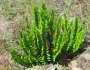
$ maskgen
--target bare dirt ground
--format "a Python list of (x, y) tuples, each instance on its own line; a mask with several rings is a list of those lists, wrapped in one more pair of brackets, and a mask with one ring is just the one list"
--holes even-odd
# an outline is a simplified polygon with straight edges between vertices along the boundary
[(12, 60), (10, 57), (8, 50), (10, 46), (9, 43), (10, 45), (10, 38), (13, 38), (11, 37), (15, 38), (13, 37), (16, 29), (17, 28), (14, 21), (7, 21), (2, 13), (2, 9), (0, 6), (0, 70), (20, 70), (18, 69), (22, 70), (26, 70), (22, 67), (21, 69), (20, 66), (20, 65), (16, 63), (12, 63), (14, 62), (10, 60)]
[(9, 55), (7, 51), (6, 52), (5, 47), (7, 47), (6, 42), (4, 39), (4, 36), (7, 36), (7, 38), (10, 32), (8, 30), (9, 25), (7, 24), (9, 24), (4, 18), (4, 17), (1, 12), (2, 10), (0, 6), (0, 70), (3, 70), (7, 68), (9, 63)]

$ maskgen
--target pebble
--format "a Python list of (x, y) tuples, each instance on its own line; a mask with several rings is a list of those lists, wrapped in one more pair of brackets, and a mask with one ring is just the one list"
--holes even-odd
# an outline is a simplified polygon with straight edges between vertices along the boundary
[(46, 69), (47, 70), (56, 70), (58, 69), (54, 66), (51, 66)]

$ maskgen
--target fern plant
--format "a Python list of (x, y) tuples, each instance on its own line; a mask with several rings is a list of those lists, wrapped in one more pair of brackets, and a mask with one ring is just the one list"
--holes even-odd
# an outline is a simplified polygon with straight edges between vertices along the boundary
[[(77, 17), (74, 19), (70, 21), (67, 17), (67, 15), (65, 13), (59, 17), (58, 21), (56, 23), (56, 15), (54, 10), (53, 8), (49, 14), (45, 4), (42, 4), (42, 8), (40, 11), (37, 6), (35, 7), (34, 8), (35, 22), (34, 22), (30, 25), (28, 21), (28, 18), (26, 18), (26, 27), (27, 27), (26, 29), (22, 29), (22, 31), (20, 31), (20, 47), (19, 52), (17, 51), (13, 48), (10, 49), (10, 54), (13, 59), (20, 64), (26, 67), (30, 67), (34, 65), (40, 64), (44, 64), (52, 62), (55, 62), (57, 57), (60, 53), (61, 54), (65, 52), (68, 53), (70, 55), (75, 54), (76, 51), (80, 48), (80, 44), (82, 43), (83, 34), (84, 30), (82, 25), (79, 23), (79, 19)], [(63, 50), (64, 52), (62, 52)]]

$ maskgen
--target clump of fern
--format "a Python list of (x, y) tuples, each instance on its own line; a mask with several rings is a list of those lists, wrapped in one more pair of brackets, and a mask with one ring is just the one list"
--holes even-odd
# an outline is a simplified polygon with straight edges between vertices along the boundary
[[(26, 67), (30, 67), (34, 65), (41, 64), (46, 64), (52, 62), (56, 62), (56, 57), (65, 52), (66, 53), (68, 53), (70, 55), (76, 54), (75, 53), (80, 47), (81, 42), (82, 44), (83, 34), (84, 30), (82, 25), (79, 23), (79, 19), (77, 17), (74, 19), (70, 21), (67, 17), (67, 15), (65, 13), (59, 17), (58, 22), (56, 22), (56, 15), (54, 10), (53, 8), (49, 14), (47, 8), (45, 4), (42, 4), (42, 8), (40, 11), (39, 9), (36, 5), (36, 7), (34, 7), (34, 17), (35, 15), (34, 19), (36, 21), (31, 24), (29, 24), (28, 19), (27, 17), (26, 20), (26, 24), (27, 28), (26, 29), (22, 29), (22, 31), (20, 31), (20, 47), (19, 52), (17, 51), (13, 48), (10, 50), (10, 54), (13, 59), (20, 64)], [(64, 52), (62, 52), (63, 50)]]

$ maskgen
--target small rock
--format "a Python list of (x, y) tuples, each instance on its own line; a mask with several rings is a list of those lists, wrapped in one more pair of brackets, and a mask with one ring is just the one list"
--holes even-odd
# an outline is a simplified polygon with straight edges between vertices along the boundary
[(72, 69), (68, 67), (69, 68), (64, 69), (67, 70), (72, 70)]
[(25, 70), (41, 70), (41, 66), (33, 66), (35, 67), (28, 68)]
[(73, 60), (72, 62), (71, 60), (69, 67), (73, 70), (83, 70), (79, 68), (77, 66), (77, 60)]
[(51, 66), (46, 69), (47, 70), (56, 70), (58, 69), (54, 66)]
[(76, 67), (77, 66), (77, 62), (78, 61), (74, 60), (70, 62), (71, 66)]
[(90, 46), (85, 52), (80, 55), (80, 57), (82, 57), (86, 59), (86, 60), (90, 60)]
[(77, 67), (72, 67), (74, 66), (70, 67), (73, 69), (71, 70), (83, 70)]

